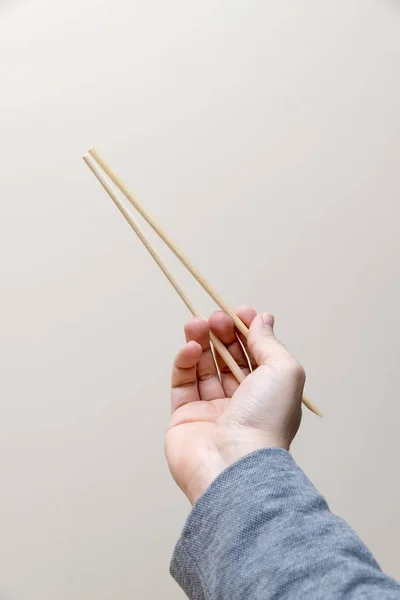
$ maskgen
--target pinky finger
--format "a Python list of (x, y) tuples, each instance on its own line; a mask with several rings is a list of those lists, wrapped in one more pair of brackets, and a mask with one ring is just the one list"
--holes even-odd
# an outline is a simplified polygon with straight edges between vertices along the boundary
[(171, 381), (171, 407), (172, 411), (187, 403), (200, 400), (199, 395), (197, 381), (197, 365), (202, 355), (202, 346), (195, 341), (190, 341), (178, 352), (173, 365)]

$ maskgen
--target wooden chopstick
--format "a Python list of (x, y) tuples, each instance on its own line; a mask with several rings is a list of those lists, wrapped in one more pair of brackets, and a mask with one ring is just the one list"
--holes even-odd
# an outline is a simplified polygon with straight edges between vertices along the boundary
[[(177, 280), (171, 272), (163, 259), (146, 237), (143, 231), (138, 223), (126, 209), (121, 201), (112, 189), (103, 174), (94, 167), (86, 154), (83, 159), (127, 221), (172, 285), (183, 301), (193, 316), (204, 318), (190, 300)], [(210, 339), (215, 349), (220, 355), (240, 384), (245, 379), (245, 375), (223, 343), (210, 330)]]
[[(139, 225), (126, 209), (123, 204), (115, 193), (102, 173), (96, 169), (90, 160), (88, 154), (142, 216), (176, 256), (220, 307), (225, 312), (231, 317), (239, 331), (247, 338), (249, 330), (234, 312), (211, 286), (178, 247), (137, 200), (127, 187), (100, 155), (95, 148), (91, 148), (83, 159), (123, 215), (177, 292), (192, 314), (203, 318), (199, 312), (190, 300), (159, 254), (147, 239), (143, 231)], [(214, 346), (236, 378), (240, 384), (244, 380), (245, 376), (239, 366), (222, 343), (211, 331), (210, 338)], [(323, 417), (322, 413), (304, 394), (301, 401), (309, 410), (318, 416)]]
[(234, 322), (236, 327), (244, 336), (247, 340), (248, 333), (248, 329), (242, 321), (191, 262), (139, 202), (115, 172), (111, 168), (101, 156), (95, 148), (91, 148), (88, 152), (91, 156), (126, 198), (142, 216), (168, 247), (195, 278), (221, 309), (231, 317)]

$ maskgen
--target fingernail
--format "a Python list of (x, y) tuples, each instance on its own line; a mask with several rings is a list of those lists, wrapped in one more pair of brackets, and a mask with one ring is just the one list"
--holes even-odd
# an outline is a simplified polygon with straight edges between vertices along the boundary
[(272, 314), (268, 313), (264, 313), (263, 316), (263, 321), (264, 325), (269, 326), (267, 327), (273, 328), (274, 324), (274, 318)]

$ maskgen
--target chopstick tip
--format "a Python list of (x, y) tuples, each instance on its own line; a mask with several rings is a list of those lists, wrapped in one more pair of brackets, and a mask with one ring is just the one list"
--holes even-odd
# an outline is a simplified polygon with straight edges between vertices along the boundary
[(321, 410), (314, 405), (312, 405), (311, 409), (314, 414), (319, 417), (322, 418), (324, 417), (324, 415)]

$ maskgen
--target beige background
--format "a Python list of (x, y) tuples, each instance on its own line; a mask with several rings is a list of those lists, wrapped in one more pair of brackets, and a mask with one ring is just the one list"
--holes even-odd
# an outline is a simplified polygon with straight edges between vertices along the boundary
[[(396, 2), (363, 0), (251, 1), (117, 0), (9, 0), (0, 4), (0, 134), (1, 138), (0, 289), (1, 315), (0, 344), (0, 597), (10, 600), (182, 599), (182, 594), (167, 573), (171, 552), (190, 507), (169, 476), (163, 454), (163, 433), (168, 419), (170, 362), (181, 341), (186, 311), (79, 157), (95, 143), (165, 228), (231, 303), (247, 302), (276, 314), (278, 334), (308, 369), (308, 394), (327, 414), (322, 422), (308, 413), (293, 451), (302, 467), (328, 498), (332, 508), (352, 524), (390, 574), (399, 577), (399, 519), (400, 483), (398, 474), (399, 264), (400, 5)], [(186, 285), (205, 312), (212, 307), (193, 283)]]

